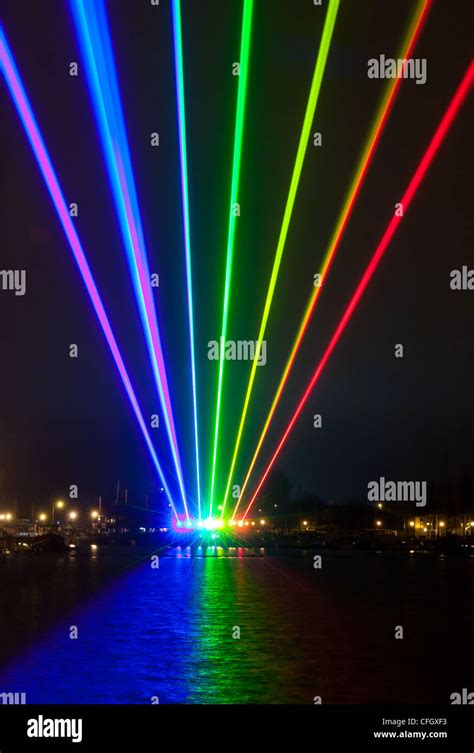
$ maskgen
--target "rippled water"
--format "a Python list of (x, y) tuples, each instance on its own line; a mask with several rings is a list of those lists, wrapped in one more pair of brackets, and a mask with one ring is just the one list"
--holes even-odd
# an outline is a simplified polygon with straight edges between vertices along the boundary
[[(0, 691), (27, 692), (27, 703), (150, 703), (154, 695), (163, 703), (312, 703), (314, 696), (322, 696), (323, 703), (408, 702), (449, 702), (450, 693), (472, 685), (473, 663), (472, 657), (474, 560), (372, 556), (325, 557), (322, 570), (314, 570), (312, 558), (161, 557), (159, 570), (151, 569), (149, 557), (131, 567), (130, 561), (100, 555), (95, 558), (13, 558), (0, 569)], [(404, 626), (404, 640), (394, 640), (396, 625)], [(78, 626), (78, 640), (69, 639), (70, 625)]]

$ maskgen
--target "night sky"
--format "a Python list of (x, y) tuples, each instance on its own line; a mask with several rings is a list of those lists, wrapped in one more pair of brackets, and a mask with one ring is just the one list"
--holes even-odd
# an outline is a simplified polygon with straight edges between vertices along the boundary
[[(277, 463), (295, 486), (335, 501), (366, 498), (368, 481), (381, 477), (404, 480), (473, 475), (473, 291), (451, 291), (450, 271), (472, 266), (472, 192), (469, 187), (472, 122), (472, 97), (452, 128)], [(18, 496), (19, 506), (65, 494), (69, 484), (78, 483), (81, 501), (113, 496), (118, 478), (134, 499), (157, 499), (159, 484), (68, 245), (6, 87), (1, 84), (4, 161), (2, 188), (3, 238), (0, 269), (26, 269), (27, 293), (22, 298), (0, 289), (0, 501)], [(313, 128), (323, 134), (323, 147), (308, 149), (268, 327), (268, 362), (258, 372), (236, 476), (242, 482), (309, 296), (387, 82), (367, 78), (367, 59), (383, 54), (396, 58), (415, 5), (413, 0), (353, 2), (342, 0)], [(160, 412), (87, 89), (86, 78), (66, 1), (22, 2), (6, 0), (3, 24), (67, 201), (79, 203), (77, 227), (146, 415)], [(107, 6), (151, 271), (161, 275), (156, 298), (187, 485), (194, 497), (193, 433), (171, 16), (168, 0), (153, 8), (146, 0), (113, 0)], [(325, 14), (309, 0), (256, 0), (251, 53), (240, 197), (242, 215), (238, 222), (228, 339), (249, 340), (257, 335)], [(217, 363), (207, 359), (207, 343), (220, 335), (237, 80), (230, 71), (240, 52), (241, 1), (183, 0), (183, 20), (198, 381), (203, 486), (209, 488)], [(435, 2), (414, 54), (427, 59), (427, 84), (404, 81), (260, 458), (260, 471), (269, 459), (355, 287), (470, 61), (469, 2)], [(223, 493), (251, 363), (226, 362), (218, 476)], [(164, 428), (152, 435), (171, 476), (171, 465)], [(69, 77), (69, 62), (79, 61), (79, 77)], [(323, 414), (323, 429), (313, 429), (313, 413)], [(160, 133), (160, 148), (150, 147), (150, 132)], [(79, 359), (69, 359), (69, 344), (79, 345)], [(393, 357), (396, 343), (404, 344), (404, 359)]]

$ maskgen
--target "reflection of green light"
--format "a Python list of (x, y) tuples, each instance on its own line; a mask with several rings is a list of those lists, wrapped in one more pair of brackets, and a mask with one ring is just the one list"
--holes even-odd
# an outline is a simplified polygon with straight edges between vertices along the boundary
[(238, 203), (238, 195), (241, 161), (246, 96), (253, 8), (253, 0), (244, 0), (244, 4), (240, 56), (240, 71), (237, 100), (237, 107), (233, 157), (229, 223), (224, 291), (222, 324), (219, 353), (219, 365), (213, 450), (209, 515), (212, 516), (217, 453), (218, 449), (220, 414), (223, 383), (224, 361), (224, 344), (226, 339), (229, 308), (231, 279), (236, 225), (236, 219), (232, 210), (234, 204)]
[[(286, 579), (269, 577), (270, 568), (264, 567), (261, 560), (240, 558), (235, 547), (229, 557), (219, 544), (206, 556), (196, 557), (193, 563), (193, 587), (187, 590), (186, 614), (192, 614), (190, 651), (186, 664), (193, 669), (184, 676), (188, 679), (186, 703), (203, 704), (222, 703), (231, 704), (304, 703), (307, 699), (307, 687), (296, 682), (301, 673), (301, 667), (307, 666), (307, 642), (302, 647), (298, 642), (291, 644), (291, 651), (287, 652), (289, 625), (291, 631), (308, 617), (304, 607), (295, 615), (289, 606)], [(272, 632), (273, 645), (283, 652), (284, 660), (275, 662), (275, 652), (268, 650), (268, 630)], [(234, 626), (241, 626), (241, 640), (234, 639)], [(249, 670), (252, 674), (252, 682), (248, 682)]]
[(280, 267), (300, 179), (305, 155), (307, 151), (311, 128), (319, 95), (339, 6), (340, 0), (330, 0), (316, 62), (309, 96), (303, 123), (297, 154), (292, 176), (277, 247), (258, 337), (255, 355), (253, 362), (238, 431), (224, 497), (223, 515), (229, 493), (249, 404), (254, 382), (260, 354)]

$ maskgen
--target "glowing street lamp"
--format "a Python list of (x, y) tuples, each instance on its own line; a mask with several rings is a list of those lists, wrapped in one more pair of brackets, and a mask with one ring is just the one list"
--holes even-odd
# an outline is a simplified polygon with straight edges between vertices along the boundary
[(71, 511), (69, 514), (69, 519), (73, 521), (77, 519), (78, 515), (79, 514), (75, 511)]
[(46, 514), (44, 513), (40, 513), (42, 514), (39, 514), (38, 518), (40, 522), (45, 522), (47, 518)]
[(415, 528), (415, 523), (414, 521), (410, 521), (409, 524), (409, 526), (413, 528), (414, 526)]
[(382, 521), (381, 520), (377, 520), (376, 522), (376, 526), (379, 527), (383, 526), (382, 525)]
[(97, 510), (93, 510), (92, 512), (91, 510), (91, 518), (94, 520), (98, 519), (99, 515), (98, 511)]
[(60, 499), (52, 503), (51, 524), (53, 525), (54, 523), (55, 513), (55, 509), (63, 509), (65, 505), (64, 501)]

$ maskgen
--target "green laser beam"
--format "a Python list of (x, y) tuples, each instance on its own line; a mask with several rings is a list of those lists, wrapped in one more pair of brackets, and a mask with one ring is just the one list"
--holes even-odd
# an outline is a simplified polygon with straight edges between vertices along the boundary
[(262, 344), (269, 316), (287, 236), (291, 219), (310, 135), (310, 130), (313, 122), (338, 11), (340, 0), (330, 0), (314, 71), (294, 167), (275, 256), (258, 337), (255, 355), (252, 366), (232, 459), (222, 507), (221, 519), (223, 518), (232, 479), (237, 459), (253, 387)]
[(224, 371), (224, 344), (226, 339), (228, 322), (233, 260), (235, 243), (236, 221), (233, 210), (233, 205), (237, 203), (237, 198), (239, 187), (246, 100), (253, 10), (254, 0), (244, 0), (240, 56), (240, 71), (237, 100), (236, 119), (234, 143), (230, 203), (230, 212), (227, 245), (226, 267), (224, 291), (222, 324), (219, 353), (219, 365), (212, 464), (209, 518), (212, 516), (212, 510), (215, 484), (216, 466), (219, 438), (219, 431)]

